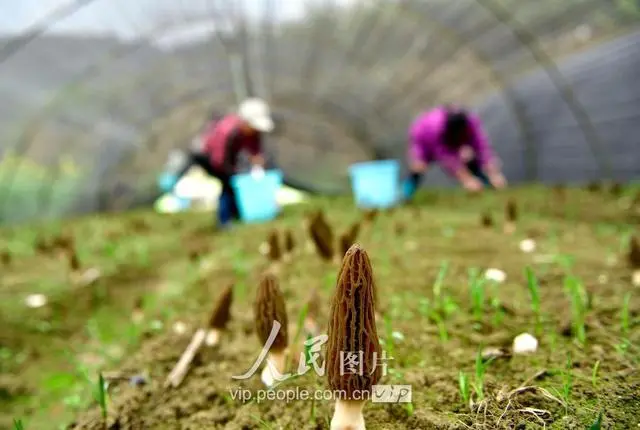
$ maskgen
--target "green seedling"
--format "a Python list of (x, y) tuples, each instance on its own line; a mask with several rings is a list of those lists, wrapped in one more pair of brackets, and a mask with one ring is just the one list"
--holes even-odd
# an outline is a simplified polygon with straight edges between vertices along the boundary
[(484, 400), (484, 380), (487, 366), (489, 362), (484, 362), (482, 358), (481, 351), (479, 350), (476, 356), (475, 365), (475, 378), (473, 386), (477, 397), (478, 401)]
[(407, 402), (409, 403), (405, 403), (405, 411), (408, 417), (414, 416), (413, 415), (415, 410), (414, 406), (412, 402)]
[(572, 356), (568, 355), (565, 367), (562, 371), (561, 375), (562, 377), (562, 385), (560, 389), (553, 389), (558, 397), (562, 400), (565, 408), (565, 416), (568, 412), (568, 405), (570, 398), (573, 385), (572, 362), (571, 357)]
[(433, 297), (435, 301), (439, 304), (441, 304), (442, 294), (442, 290), (445, 278), (449, 267), (449, 263), (445, 260), (446, 261), (442, 261), (435, 281), (433, 285)]
[(539, 334), (541, 331), (541, 314), (540, 293), (539, 284), (537, 279), (534, 273), (530, 267), (525, 268), (525, 273), (527, 281), (527, 285), (529, 292), (531, 300), (531, 309), (534, 314), (536, 322), (535, 329), (536, 334)]
[(572, 276), (565, 277), (565, 290), (569, 295), (571, 302), (572, 322), (573, 330), (577, 340), (583, 345), (586, 343), (586, 337), (585, 316), (587, 307), (584, 293), (584, 289), (581, 282), (576, 278)]
[(631, 296), (630, 291), (623, 297), (623, 305), (621, 309), (620, 315), (621, 321), (621, 332), (622, 338), (620, 343), (616, 347), (618, 351), (622, 354), (626, 353), (631, 343), (629, 339), (630, 323), (630, 315), (629, 308)]
[(600, 366), (600, 360), (596, 361), (593, 367), (592, 372), (591, 379), (592, 385), (595, 389), (597, 386), (597, 382), (599, 366)]
[(447, 342), (449, 338), (447, 330), (446, 325), (443, 318), (440, 315), (440, 314), (435, 311), (431, 313), (430, 317), (436, 324), (438, 328), (439, 337), (441, 342), (443, 343)]
[(386, 341), (385, 344), (387, 350), (387, 354), (391, 357), (394, 357), (394, 351), (393, 332), (392, 321), (390, 316), (386, 315), (384, 316), (385, 338)]
[(476, 269), (472, 269), (469, 271), (470, 283), (470, 289), (472, 301), (473, 311), (474, 318), (478, 321), (482, 319), (484, 313), (485, 301), (484, 282), (484, 278), (479, 275), (479, 271)]
[(100, 406), (101, 412), (105, 427), (106, 429), (107, 423), (107, 394), (106, 389), (107, 389), (105, 381), (102, 373), (99, 373), (98, 382), (98, 386), (95, 393), (95, 397), (98, 404)]
[(261, 428), (269, 430), (273, 429), (272, 428), (270, 425), (260, 418), (254, 415), (251, 415), (252, 418), (257, 421)]
[(459, 389), (460, 394), (463, 401), (465, 405), (469, 405), (470, 399), (470, 386), (468, 376), (462, 371), (460, 370), (458, 379)]
[(589, 430), (601, 430), (602, 426), (602, 422), (604, 414), (604, 412), (602, 411), (600, 411), (596, 420), (589, 428)]
[(315, 426), (317, 425), (316, 408), (315, 400), (315, 396), (312, 396), (311, 402), (310, 413), (310, 422)]
[(24, 424), (23, 423), (21, 419), (15, 419), (13, 420), (14, 426), (14, 430), (25, 430)]
[[(304, 322), (308, 312), (308, 304), (305, 304), (300, 311), (298, 315), (297, 326), (296, 332), (293, 339), (293, 344), (296, 345), (300, 339), (304, 325)], [(292, 359), (292, 357), (288, 356), (286, 365), (289, 366)], [(307, 356), (307, 345), (305, 345), (305, 361)]]

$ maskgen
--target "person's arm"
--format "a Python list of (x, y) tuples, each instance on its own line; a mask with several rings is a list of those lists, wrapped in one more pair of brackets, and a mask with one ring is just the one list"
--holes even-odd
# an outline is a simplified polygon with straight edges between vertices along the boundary
[(258, 167), (264, 169), (265, 163), (265, 158), (263, 154), (263, 140), (262, 133), (258, 133), (254, 138), (251, 143), (247, 148), (250, 158), (250, 162), (254, 167)]
[(499, 163), (494, 153), (488, 136), (482, 125), (480, 118), (475, 115), (471, 115), (471, 139), (470, 144), (474, 151), (478, 162), (492, 185), (497, 188), (501, 188), (506, 185), (506, 181), (501, 171)]
[(442, 167), (450, 176), (454, 178), (466, 189), (473, 191), (481, 190), (483, 187), (482, 183), (474, 176), (460, 159), (457, 154), (447, 151), (440, 145), (437, 145), (434, 149), (435, 156)]
[(224, 156), (222, 167), (223, 172), (228, 175), (234, 175), (236, 172), (236, 167), (237, 157), (239, 152), (241, 148), (241, 138), (242, 140), (241, 131), (237, 129), (228, 134), (227, 142), (224, 142), (225, 147)]

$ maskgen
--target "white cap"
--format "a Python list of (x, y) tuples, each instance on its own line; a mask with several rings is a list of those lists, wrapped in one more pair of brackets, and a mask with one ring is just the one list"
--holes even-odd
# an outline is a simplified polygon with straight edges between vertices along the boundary
[(274, 128), (274, 122), (271, 116), (270, 109), (266, 102), (258, 98), (251, 98), (242, 102), (239, 108), (238, 115), (252, 127), (261, 132), (270, 133)]

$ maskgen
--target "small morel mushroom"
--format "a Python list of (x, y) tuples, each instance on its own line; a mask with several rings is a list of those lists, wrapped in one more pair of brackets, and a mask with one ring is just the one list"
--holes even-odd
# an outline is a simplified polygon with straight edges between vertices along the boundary
[(517, 221), (518, 217), (518, 210), (515, 201), (510, 199), (507, 203), (505, 207), (505, 220), (504, 231), (508, 234), (512, 234), (515, 230), (515, 225)]
[(269, 248), (268, 255), (269, 260), (273, 262), (277, 262), (281, 260), (282, 256), (278, 231), (274, 228), (270, 233), (268, 239), (268, 244)]
[(12, 256), (10, 252), (6, 250), (4, 250), (1, 255), (1, 260), (3, 265), (7, 266), (11, 264), (12, 258)]
[(321, 258), (327, 261), (331, 261), (334, 253), (333, 234), (332, 230), (321, 211), (312, 221), (310, 227), (310, 234), (318, 254)]
[(58, 235), (52, 242), (51, 246), (58, 249), (62, 250), (71, 251), (75, 248), (75, 242), (72, 236), (64, 235)]
[(275, 322), (280, 323), (280, 328), (272, 342), (267, 357), (268, 362), (262, 372), (262, 380), (265, 385), (270, 386), (278, 379), (278, 375), (282, 375), (285, 370), (286, 358), (286, 351), (288, 344), (288, 322), (284, 298), (280, 290), (277, 278), (271, 274), (266, 274), (262, 279), (258, 288), (254, 311), (257, 334), (262, 345), (267, 345), (272, 330)]
[(345, 255), (348, 250), (352, 244), (352, 243), (348, 234), (348, 232), (346, 232), (339, 236), (339, 245), (343, 256), (344, 255)]
[(369, 224), (373, 222), (377, 216), (379, 211), (377, 210), (379, 209), (369, 209), (371, 210), (366, 210), (364, 213), (363, 220), (365, 224)]
[(286, 230), (285, 233), (284, 238), (284, 242), (285, 252), (290, 255), (294, 250), (295, 248), (295, 240), (294, 240), (292, 232), (290, 230)]
[(624, 190), (624, 188), (622, 184), (618, 182), (614, 182), (611, 186), (610, 192), (614, 197), (618, 197), (621, 196)]
[(43, 254), (47, 253), (49, 251), (51, 247), (48, 242), (45, 238), (40, 237), (36, 242), (35, 244), (35, 248), (38, 253)]
[(405, 230), (405, 227), (403, 223), (399, 221), (397, 222), (396, 222), (394, 230), (395, 230), (395, 234), (399, 236), (404, 234)]
[(587, 190), (590, 192), (595, 193), (601, 191), (602, 187), (602, 186), (599, 182), (595, 181), (590, 183), (587, 186)]
[(640, 240), (635, 236), (631, 238), (629, 249), (628, 258), (632, 271), (632, 283), (636, 286), (640, 286)]
[(304, 323), (304, 328), (306, 332), (312, 336), (315, 336), (319, 334), (319, 330), (318, 321), (320, 306), (320, 300), (318, 290), (314, 288), (307, 302), (307, 311)]
[(494, 221), (492, 215), (488, 212), (487, 212), (482, 215), (481, 220), (481, 225), (486, 228), (490, 228), (494, 226)]
[(206, 337), (205, 342), (208, 346), (216, 346), (219, 342), (221, 332), (225, 329), (231, 317), (231, 313), (230, 311), (233, 295), (233, 285), (229, 285), (221, 294), (213, 310), (209, 319), (208, 326), (209, 330)]
[(138, 324), (142, 322), (144, 318), (144, 313), (143, 309), (144, 301), (142, 297), (138, 297), (135, 302), (134, 305), (132, 313), (131, 318), (134, 323), (134, 324)]
[(79, 259), (76, 252), (72, 249), (73, 250), (68, 250), (67, 257), (68, 255), (68, 260), (70, 269), (75, 272), (79, 270), (81, 266), (80, 263)]
[[(366, 392), (370, 392), (381, 377), (381, 367), (376, 365), (381, 352), (375, 321), (375, 288), (371, 264), (368, 255), (359, 245), (354, 244), (344, 256), (331, 306), (328, 333), (327, 358), (326, 363), (329, 388), (346, 395), (337, 398), (330, 428), (334, 430), (365, 430), (365, 425), (363, 414)], [(358, 358), (357, 369), (345, 369), (345, 359), (354, 356)]]

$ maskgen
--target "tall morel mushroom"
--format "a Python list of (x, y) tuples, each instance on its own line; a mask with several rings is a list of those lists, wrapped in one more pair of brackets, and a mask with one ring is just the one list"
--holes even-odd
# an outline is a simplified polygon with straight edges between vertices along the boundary
[(270, 233), (268, 239), (269, 250), (268, 253), (269, 260), (273, 262), (277, 262), (281, 260), (282, 256), (278, 231), (274, 228)]
[(310, 226), (310, 234), (318, 254), (321, 258), (327, 261), (331, 261), (333, 257), (334, 253), (333, 233), (331, 228), (324, 216), (322, 212), (319, 212), (312, 220)]
[[(381, 351), (375, 321), (375, 288), (371, 264), (367, 253), (355, 243), (344, 256), (331, 306), (328, 333), (327, 358), (326, 363), (328, 380), (330, 388), (341, 395), (336, 401), (330, 429), (335, 430), (365, 430), (365, 424), (363, 415), (366, 393), (370, 393), (381, 377), (381, 369), (377, 364)], [(355, 365), (356, 369), (347, 365), (349, 361)]]
[(629, 264), (632, 270), (632, 281), (635, 286), (640, 286), (640, 240), (635, 236), (631, 238), (629, 247), (629, 251), (628, 256)]
[(271, 386), (277, 378), (274, 369), (280, 375), (284, 374), (286, 361), (286, 352), (288, 345), (288, 322), (284, 298), (280, 290), (277, 278), (271, 274), (265, 274), (259, 285), (254, 310), (256, 329), (257, 334), (262, 345), (267, 345), (275, 321), (279, 323), (280, 327), (275, 338), (271, 344), (267, 357), (268, 364), (264, 368), (262, 372), (262, 381), (267, 386)]
[(212, 313), (211, 313), (208, 324), (208, 331), (205, 343), (209, 346), (213, 346), (218, 345), (221, 333), (226, 327), (231, 318), (231, 305), (233, 297), (233, 285), (228, 285), (223, 291), (217, 301)]

